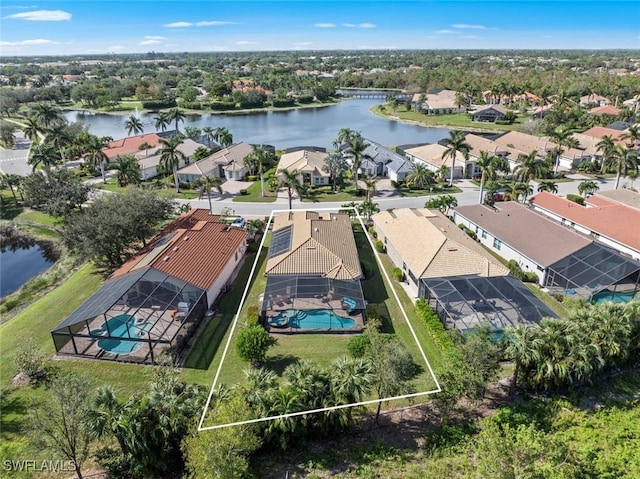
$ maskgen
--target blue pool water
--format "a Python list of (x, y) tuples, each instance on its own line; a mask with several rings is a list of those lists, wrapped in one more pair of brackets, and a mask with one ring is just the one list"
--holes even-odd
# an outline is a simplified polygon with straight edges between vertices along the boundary
[(136, 339), (140, 337), (140, 329), (135, 326), (135, 318), (131, 315), (123, 314), (110, 319), (103, 325), (102, 329), (106, 334), (108, 322), (108, 331), (110, 331), (111, 338), (102, 339), (98, 341), (98, 346), (104, 350), (116, 354), (124, 355), (129, 354), (141, 347), (142, 343), (125, 339), (126, 338), (132, 338)]
[(316, 309), (303, 311), (289, 310), (285, 311), (278, 316), (270, 319), (270, 322), (273, 326), (288, 327), (295, 329), (350, 329), (356, 326), (356, 321), (352, 319), (339, 316), (328, 309)]
[(634, 298), (635, 294), (634, 292), (617, 292), (613, 293), (605, 291), (603, 291), (596, 294), (592, 297), (592, 301), (597, 304), (600, 304), (605, 302), (624, 303), (630, 302)]

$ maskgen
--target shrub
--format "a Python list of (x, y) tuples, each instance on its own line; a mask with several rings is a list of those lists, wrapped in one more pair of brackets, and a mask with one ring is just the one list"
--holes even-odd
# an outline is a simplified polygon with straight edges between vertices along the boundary
[(377, 238), (377, 233), (373, 227), (369, 227), (368, 231), (370, 235), (374, 238)]
[(249, 362), (255, 367), (260, 367), (264, 361), (267, 352), (269, 348), (276, 344), (276, 339), (269, 335), (267, 331), (260, 326), (251, 326), (241, 330), (238, 335), (236, 346), (238, 354), (242, 360)]
[(567, 200), (571, 201), (580, 205), (583, 205), (584, 207), (585, 201), (584, 203), (584, 198), (581, 196), (573, 194), (567, 194), (566, 196)]
[(525, 272), (522, 281), (526, 282), (537, 283), (539, 282), (539, 278), (537, 274), (533, 272)]
[(405, 281), (404, 280), (404, 276), (405, 278), (404, 272), (399, 268), (397, 267), (393, 269), (392, 274), (394, 278), (395, 279), (399, 282)]
[(517, 279), (522, 281), (524, 277), (524, 273), (517, 261), (513, 260), (509, 260), (508, 266), (511, 273)]
[(242, 195), (247, 195), (249, 194), (247, 190), (248, 189), (240, 189), (239, 194)]
[(46, 375), (44, 364), (45, 355), (40, 351), (35, 343), (31, 340), (26, 340), (21, 346), (14, 358), (14, 362), (18, 372), (23, 373), (33, 380)]
[(372, 304), (366, 306), (365, 313), (367, 320), (375, 319), (380, 320), (382, 319), (382, 316), (376, 306)]
[(201, 102), (196, 102), (180, 101), (178, 106), (182, 108), (195, 110), (199, 110), (203, 108)]
[(246, 180), (249, 181), (257, 181), (258, 179), (259, 178), (255, 175), (247, 175)]
[(370, 346), (370, 340), (368, 336), (364, 335), (359, 335), (353, 337), (348, 341), (347, 348), (349, 356), (356, 358), (363, 358), (367, 352)]
[(295, 103), (294, 99), (289, 98), (285, 99), (279, 99), (277, 98), (272, 100), (272, 105), (275, 107), (289, 107), (294, 105)]
[(253, 305), (248, 308), (246, 322), (247, 326), (255, 326), (259, 324), (259, 308), (255, 305)]
[(314, 98), (314, 96), (312, 95), (307, 94), (303, 95), (300, 95), (297, 99), (298, 102), (301, 103), (305, 104), (313, 102)]
[(216, 111), (222, 111), (231, 110), (235, 109), (236, 103), (233, 101), (212, 101), (210, 104), (210, 109)]
[(162, 100), (158, 101), (143, 101), (141, 106), (145, 109), (156, 110), (168, 108), (172, 108), (176, 106), (175, 100)]
[(381, 253), (385, 252), (385, 248), (384, 244), (381, 240), (377, 240), (375, 243), (375, 247), (377, 251)]
[(476, 233), (470, 229), (466, 228), (464, 229), (465, 233), (470, 237), (475, 240), (477, 237)]
[(416, 301), (416, 312), (419, 318), (424, 322), (431, 337), (444, 354), (453, 353), (456, 349), (456, 348), (451, 338), (444, 327), (438, 316), (423, 298), (421, 298)]
[(373, 274), (373, 268), (369, 262), (365, 261), (361, 261), (360, 264), (361, 265), (361, 269), (365, 278), (369, 278), (374, 275)]

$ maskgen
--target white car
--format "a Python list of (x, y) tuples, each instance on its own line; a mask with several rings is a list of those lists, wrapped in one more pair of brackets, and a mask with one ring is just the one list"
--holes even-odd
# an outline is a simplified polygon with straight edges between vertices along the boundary
[(242, 217), (238, 217), (234, 219), (230, 224), (231, 227), (244, 228), (246, 223), (245, 219)]

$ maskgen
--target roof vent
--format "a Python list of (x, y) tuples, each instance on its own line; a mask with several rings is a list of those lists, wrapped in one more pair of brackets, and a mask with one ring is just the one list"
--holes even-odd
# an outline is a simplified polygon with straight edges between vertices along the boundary
[(178, 246), (175, 246), (173, 249), (174, 252), (178, 251)]
[(319, 231), (317, 227), (315, 227), (314, 230), (314, 232), (318, 233), (317, 232)]
[(165, 256), (163, 259), (164, 262), (165, 260), (165, 262), (169, 260), (170, 258), (169, 256)]
[(187, 235), (184, 239), (183, 237), (183, 241), (185, 241), (189, 240), (189, 238)]

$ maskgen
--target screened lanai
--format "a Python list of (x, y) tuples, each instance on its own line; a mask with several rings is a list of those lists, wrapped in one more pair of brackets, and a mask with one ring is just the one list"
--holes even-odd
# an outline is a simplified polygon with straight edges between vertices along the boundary
[(161, 354), (171, 347), (177, 351), (186, 343), (191, 327), (203, 317), (207, 308), (206, 291), (151, 267), (145, 267), (103, 283), (102, 287), (51, 332), (58, 354), (155, 364)]
[(545, 285), (551, 292), (558, 292), (570, 296), (574, 295), (586, 299), (598, 299), (609, 295), (614, 298), (632, 298), (640, 289), (640, 263), (624, 256), (616, 251), (594, 242), (553, 264), (549, 268)]
[(427, 300), (431, 308), (435, 310), (446, 328), (456, 328), (464, 332), (480, 326), (487, 326), (493, 331), (499, 332), (510, 326), (518, 324), (531, 324), (539, 322), (543, 317), (556, 317), (555, 313), (540, 300), (519, 281), (511, 276), (484, 277), (473, 276), (421, 279), (419, 289), (419, 295)]

